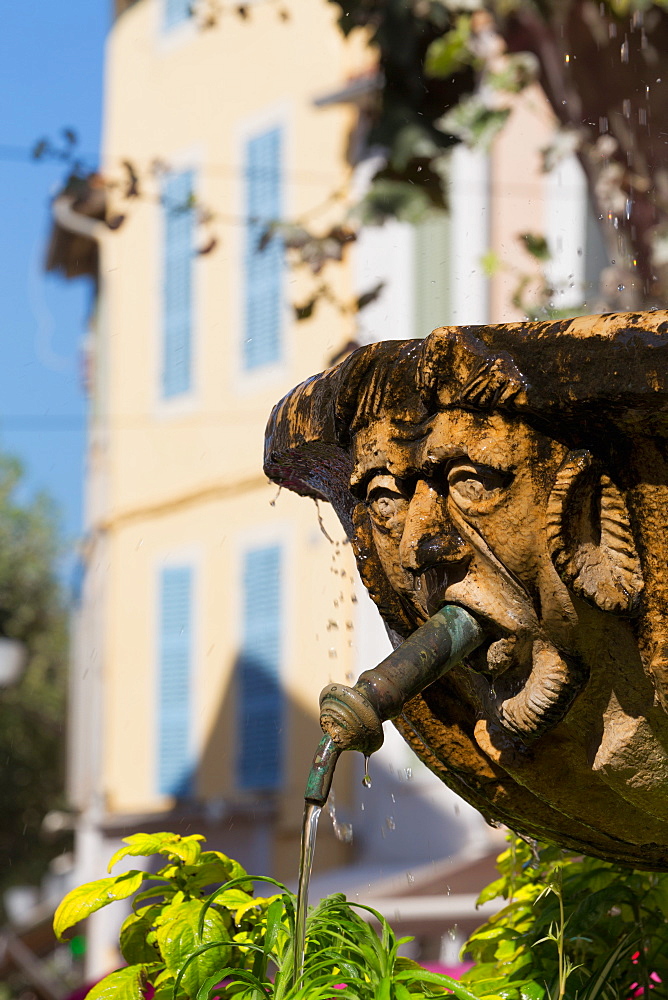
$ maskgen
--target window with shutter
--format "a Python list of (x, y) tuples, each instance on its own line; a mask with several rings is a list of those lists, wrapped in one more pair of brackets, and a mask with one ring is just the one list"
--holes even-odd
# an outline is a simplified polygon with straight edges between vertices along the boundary
[(164, 0), (164, 25), (166, 30), (170, 30), (191, 17), (193, 8), (193, 0)]
[(194, 177), (192, 171), (169, 174), (163, 183), (162, 206), (164, 221), (164, 253), (162, 290), (163, 316), (162, 398), (169, 398), (188, 392), (191, 387), (192, 323), (192, 289), (194, 212), (193, 205)]
[(193, 767), (191, 752), (190, 711), (190, 687), (192, 644), (192, 569), (187, 566), (170, 566), (162, 569), (159, 576), (158, 697), (158, 714), (157, 781), (159, 794), (186, 797), (192, 789)]
[(282, 782), (282, 746), (283, 698), (280, 681), (282, 629), (281, 614), (281, 551), (279, 545), (249, 550), (245, 555), (242, 580), (243, 600), (242, 646), (238, 661), (237, 712), (237, 784), (242, 789), (264, 790), (278, 789)]
[(246, 227), (244, 271), (245, 303), (243, 365), (247, 371), (279, 361), (281, 352), (282, 274), (284, 253), (282, 240), (276, 235), (265, 241), (268, 225), (281, 219), (282, 203), (282, 177), (281, 173), (282, 135), (278, 127), (251, 138), (246, 144), (244, 162)]

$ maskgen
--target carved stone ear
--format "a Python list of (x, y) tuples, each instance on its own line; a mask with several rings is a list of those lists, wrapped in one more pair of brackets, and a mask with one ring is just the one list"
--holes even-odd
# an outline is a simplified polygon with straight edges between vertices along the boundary
[(625, 502), (619, 490), (597, 465), (588, 450), (577, 450), (569, 453), (559, 469), (547, 506), (547, 543), (552, 560), (564, 583), (577, 594), (604, 611), (631, 615), (636, 609), (643, 584), (640, 561), (635, 545)]

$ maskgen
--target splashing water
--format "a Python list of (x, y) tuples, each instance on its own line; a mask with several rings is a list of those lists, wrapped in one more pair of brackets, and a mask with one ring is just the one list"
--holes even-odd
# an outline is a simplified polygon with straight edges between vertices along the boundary
[(334, 833), (337, 840), (343, 843), (350, 844), (353, 840), (353, 828), (352, 824), (339, 821), (336, 814), (335, 795), (333, 790), (331, 790), (326, 805), (327, 812), (331, 819)]

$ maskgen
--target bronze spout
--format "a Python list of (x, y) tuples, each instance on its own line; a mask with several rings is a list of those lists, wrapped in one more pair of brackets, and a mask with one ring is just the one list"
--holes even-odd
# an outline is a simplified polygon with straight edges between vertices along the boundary
[(410, 636), (376, 668), (363, 672), (353, 688), (338, 684), (327, 685), (320, 696), (321, 726), (325, 735), (319, 745), (309, 776), (305, 797), (308, 801), (321, 805), (326, 802), (339, 753), (345, 750), (358, 750), (368, 757), (381, 747), (383, 742), (382, 723), (401, 714), (404, 704), (444, 674), (482, 642), (484, 637), (483, 630), (468, 612), (458, 606), (445, 606)]

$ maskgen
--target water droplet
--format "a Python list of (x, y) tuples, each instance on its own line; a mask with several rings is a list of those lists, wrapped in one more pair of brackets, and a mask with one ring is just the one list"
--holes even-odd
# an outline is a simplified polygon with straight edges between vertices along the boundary
[(631, 114), (631, 101), (628, 99), (623, 99), (622, 109), (624, 117), (630, 118)]
[(333, 619), (329, 619), (326, 627), (328, 631), (334, 630), (338, 630), (339, 627), (337, 622)]
[(330, 647), (328, 651), (329, 658), (332, 659), (336, 659), (338, 655), (336, 649), (332, 647)]
[(391, 800), (394, 805), (396, 803), (396, 799), (394, 793), (391, 793)]
[(395, 820), (393, 816), (387, 816), (385, 822), (388, 830), (393, 831), (395, 830), (396, 826)]
[(620, 51), (620, 56), (622, 63), (628, 63), (629, 59), (629, 48), (628, 41), (629, 40), (625, 39), (621, 46)]
[(405, 770), (405, 780), (409, 782), (412, 778), (412, 768), (408, 767)]
[(407, 882), (412, 885), (415, 881), (415, 877), (411, 872), (407, 872), (406, 875)]
[(448, 935), (452, 941), (455, 941), (457, 937), (457, 926), (455, 923), (455, 925), (451, 927), (448, 931)]
[(365, 772), (362, 781), (362, 785), (366, 788), (370, 788), (372, 784), (371, 779), (369, 772), (369, 757), (365, 755), (364, 760)]
[(272, 500), (270, 502), (270, 506), (275, 507), (277, 501), (280, 495), (282, 488), (283, 487), (279, 486), (276, 494)]
[(622, 291), (625, 289), (625, 285), (624, 284), (620, 284), (617, 286), (617, 290), (621, 292)]

